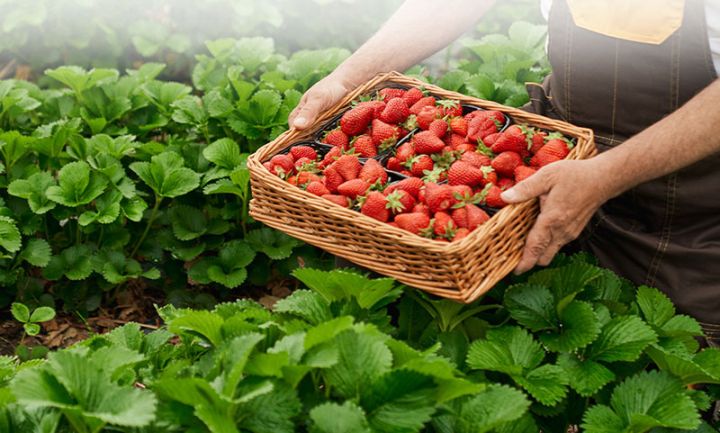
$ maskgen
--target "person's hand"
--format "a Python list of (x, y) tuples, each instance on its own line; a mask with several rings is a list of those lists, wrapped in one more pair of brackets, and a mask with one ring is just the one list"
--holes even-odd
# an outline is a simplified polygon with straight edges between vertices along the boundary
[(289, 126), (301, 130), (310, 126), (321, 112), (331, 107), (341, 100), (354, 87), (347, 81), (333, 73), (312, 86), (302, 97), (296, 108), (290, 114), (288, 120)]
[(528, 235), (521, 259), (515, 270), (516, 275), (525, 272), (537, 265), (547, 266), (563, 245), (577, 238), (591, 217), (600, 206), (615, 194), (606, 186), (612, 174), (591, 159), (558, 161), (543, 167), (535, 174), (506, 191), (500, 196), (508, 203), (518, 203), (539, 197), (541, 212)]

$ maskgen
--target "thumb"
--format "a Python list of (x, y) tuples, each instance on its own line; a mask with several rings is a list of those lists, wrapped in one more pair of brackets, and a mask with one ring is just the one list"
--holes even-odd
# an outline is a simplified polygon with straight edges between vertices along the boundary
[(306, 103), (299, 108), (292, 121), (292, 126), (301, 130), (307, 128), (314, 122), (320, 111), (324, 108), (324, 104), (321, 98), (314, 97), (316, 98), (309, 98)]
[(550, 185), (542, 174), (539, 172), (520, 182), (513, 187), (505, 191), (501, 195), (501, 199), (507, 203), (520, 203), (534, 198), (546, 193), (550, 190)]

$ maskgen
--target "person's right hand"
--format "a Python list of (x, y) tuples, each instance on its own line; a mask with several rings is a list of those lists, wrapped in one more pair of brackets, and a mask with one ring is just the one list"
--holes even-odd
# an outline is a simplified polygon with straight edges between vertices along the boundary
[(320, 81), (310, 88), (302, 97), (298, 105), (290, 114), (288, 120), (289, 126), (301, 130), (306, 128), (313, 124), (319, 114), (326, 109), (330, 108), (342, 99), (349, 92), (355, 87), (349, 84), (350, 83), (334, 74), (331, 74)]

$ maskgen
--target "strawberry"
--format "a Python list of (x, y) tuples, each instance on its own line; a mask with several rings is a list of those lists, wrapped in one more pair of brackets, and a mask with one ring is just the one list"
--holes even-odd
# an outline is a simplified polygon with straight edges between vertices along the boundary
[(462, 107), (459, 101), (445, 99), (437, 101), (437, 105), (441, 106), (441, 112), (443, 116), (454, 117), (458, 116), (462, 116)]
[(387, 225), (390, 226), (397, 228), (399, 228), (398, 224), (393, 221), (394, 222), (388, 222)]
[(400, 163), (404, 163), (413, 157), (416, 153), (415, 146), (413, 141), (407, 141), (400, 145), (396, 150), (396, 156)]
[(492, 151), (497, 154), (507, 151), (511, 151), (520, 154), (527, 152), (528, 147), (525, 135), (521, 127), (517, 125), (512, 125), (500, 135), (491, 147)]
[(444, 139), (445, 144), (453, 149), (456, 149), (457, 147), (466, 143), (465, 136), (454, 133), (449, 133)]
[(338, 173), (334, 166), (330, 166), (324, 170), (323, 175), (324, 173), (323, 181), (328, 190), (333, 193), (337, 191), (338, 187), (345, 181), (340, 173)]
[(422, 98), (412, 105), (409, 109), (410, 113), (417, 115), (423, 107), (428, 106), (435, 106), (436, 100), (433, 96), (428, 96)]
[(451, 215), (453, 220), (458, 227), (469, 229), (471, 231), (487, 221), (490, 218), (486, 212), (472, 203), (466, 203), (461, 207), (454, 209)]
[(433, 169), (434, 163), (432, 159), (429, 155), (421, 154), (422, 155), (417, 155), (405, 163), (414, 177), (423, 177), (426, 170), (429, 171)]
[(364, 200), (361, 206), (361, 213), (382, 222), (387, 222), (390, 217), (390, 212), (388, 208), (388, 200), (380, 191), (371, 191)]
[(382, 185), (383, 184), (387, 183), (388, 178), (388, 174), (382, 166), (376, 159), (370, 159), (366, 161), (361, 170), (358, 177), (359, 178), (365, 181), (369, 184), (373, 184), (379, 181)]
[(416, 203), (416, 201), (411, 194), (405, 191), (401, 190), (396, 190), (386, 195), (388, 203), (388, 207), (392, 212), (394, 214), (399, 214), (409, 212), (412, 210)]
[(426, 204), (419, 202), (415, 204), (415, 205), (412, 209), (411, 213), (422, 213), (428, 215), (426, 216), (430, 216), (430, 212), (429, 208)]
[(414, 212), (398, 215), (397, 215), (394, 220), (398, 227), (414, 234), (419, 234), (430, 226), (430, 217), (426, 213), (418, 212)]
[(357, 136), (352, 142), (351, 140), (351, 145), (354, 149), (356, 153), (365, 158), (371, 158), (377, 155), (377, 148), (373, 141), (372, 136), (365, 134)]
[(330, 165), (336, 161), (342, 154), (342, 149), (339, 147), (334, 147), (328, 151), (323, 158), (322, 162), (318, 164), (318, 168), (324, 168)]
[(376, 118), (380, 116), (387, 104), (383, 101), (377, 100), (371, 100), (369, 101), (364, 101), (357, 104), (356, 107), (367, 107), (373, 110), (372, 118)]
[(449, 127), (453, 133), (464, 137), (467, 136), (468, 130), (468, 121), (464, 118), (460, 116), (455, 116), (457, 117), (452, 117), (449, 121)]
[(469, 120), (467, 138), (469, 141), (476, 142), (483, 139), (489, 135), (498, 132), (498, 128), (497, 125), (493, 119), (485, 116), (477, 116)]
[(493, 183), (496, 183), (498, 178), (497, 174), (491, 166), (485, 166), (481, 167), (484, 176), (482, 180), (481, 185), (485, 186), (485, 185)]
[(397, 157), (393, 156), (389, 158), (388, 159), (386, 163), (386, 168), (389, 170), (395, 171), (399, 171), (403, 169), (400, 161)]
[(447, 132), (448, 128), (447, 122), (441, 119), (437, 119), (430, 123), (428, 130), (439, 138), (443, 138)]
[(433, 231), (437, 236), (444, 237), (448, 238), (453, 236), (455, 231), (457, 227), (451, 216), (445, 212), (439, 211), (434, 214)]
[(263, 163), (263, 166), (269, 171), (274, 174), (274, 168), (273, 164), (269, 161), (267, 161)]
[(304, 145), (294, 146), (290, 149), (290, 154), (296, 162), (299, 158), (307, 158), (313, 161), (317, 160), (317, 152), (312, 147)]
[(467, 185), (450, 185), (453, 192), (454, 197), (459, 200), (465, 200), (470, 199), (473, 194), (473, 191), (471, 187)]
[(365, 194), (370, 187), (370, 185), (365, 181), (361, 179), (353, 179), (345, 182), (338, 186), (337, 191), (342, 195), (354, 199)]
[(272, 168), (271, 172), (279, 176), (291, 175), (294, 171), (294, 161), (291, 155), (285, 154), (280, 154), (272, 157), (270, 161)]
[(322, 179), (316, 174), (312, 172), (306, 171), (301, 171), (303, 172), (299, 172), (296, 178), (297, 185), (304, 185), (314, 181), (321, 181)]
[(315, 161), (310, 159), (311, 158), (304, 157), (300, 157), (295, 160), (294, 164), (294, 168), (298, 171), (311, 171), (314, 169)]
[(488, 147), (492, 147), (492, 146), (497, 140), (500, 137), (501, 133), (494, 133), (489, 135), (488, 135), (481, 140), (483, 140), (483, 144)]
[(363, 166), (355, 155), (341, 155), (332, 165), (343, 178), (346, 181), (358, 178), (359, 173)]
[(340, 120), (340, 125), (342, 132), (349, 136), (353, 136), (358, 135), (364, 132), (370, 123), (373, 117), (373, 108), (367, 105), (359, 105), (344, 113)]
[(556, 161), (562, 160), (569, 154), (572, 144), (570, 144), (565, 140), (561, 138), (550, 138), (545, 145), (540, 148), (530, 161), (530, 165), (536, 167), (542, 167)]
[(415, 119), (418, 127), (424, 130), (428, 130), (430, 126), (434, 121), (440, 117), (440, 111), (437, 107), (433, 106), (425, 106), (417, 113)]
[(449, 185), (439, 185), (435, 183), (429, 182), (425, 184), (424, 193), (424, 201), (428, 206), (432, 213), (443, 211), (450, 208), (455, 202), (453, 195), (453, 192)]
[(419, 199), (420, 191), (424, 184), (422, 180), (418, 178), (412, 177), (408, 178), (400, 181), (389, 185), (385, 192), (389, 194), (397, 190), (402, 190), (407, 192), (411, 194), (414, 198)]
[(423, 131), (413, 135), (413, 140), (416, 153), (423, 154), (432, 154), (441, 152), (445, 146), (445, 143), (433, 133), (429, 131)]
[(306, 191), (315, 195), (320, 196), (330, 194), (330, 192), (322, 182), (318, 181), (311, 181), (306, 187)]
[(520, 182), (526, 179), (532, 175), (537, 172), (537, 169), (527, 166), (521, 165), (515, 168), (514, 175), (515, 181)]
[(468, 163), (478, 168), (491, 165), (491, 159), (487, 156), (483, 154), (476, 152), (464, 152), (461, 157), (460, 160)]
[(287, 178), (286, 181), (287, 182), (292, 185), (298, 186), (298, 181), (297, 176), (291, 176)]
[(375, 146), (382, 150), (384, 150), (394, 145), (397, 141), (399, 137), (398, 128), (396, 126), (390, 125), (378, 119), (374, 119), (371, 124), (371, 134), (372, 140)]
[(344, 150), (348, 148), (349, 144), (349, 139), (348, 135), (343, 132), (340, 128), (337, 128), (327, 132), (324, 136), (321, 142), (327, 144), (338, 147)]
[(326, 194), (321, 197), (332, 202), (338, 205), (346, 208), (350, 207), (350, 200), (346, 197), (341, 195), (331, 194)]
[(379, 118), (383, 121), (387, 123), (393, 124), (397, 124), (406, 120), (410, 114), (408, 107), (403, 98), (393, 98), (388, 101), (386, 107), (382, 112)]
[(530, 149), (529, 148), (530, 153), (534, 155), (545, 143), (545, 139), (547, 135), (544, 131), (535, 131), (532, 137), (532, 145)]
[(503, 191), (504, 191), (514, 186), (515, 182), (512, 178), (502, 177), (498, 179), (496, 184), (498, 188), (499, 188)]
[(515, 168), (524, 163), (521, 157), (518, 153), (510, 151), (505, 151), (496, 156), (492, 161), (492, 166), (495, 171), (501, 176), (513, 177)]
[(450, 168), (448, 172), (448, 181), (450, 185), (460, 185), (462, 184), (470, 186), (476, 186), (482, 183), (485, 176), (482, 170), (466, 162), (460, 161), (455, 161)]
[(391, 99), (396, 98), (403, 98), (406, 92), (404, 89), (394, 88), (384, 88), (379, 91), (379, 95), (385, 103), (386, 102)]
[(483, 118), (487, 118), (493, 120), (498, 126), (498, 128), (505, 124), (506, 120), (505, 116), (502, 112), (495, 110), (477, 110), (469, 112), (467, 115), (463, 116), (469, 121), (474, 118), (478, 117)]
[(503, 201), (500, 196), (502, 192), (500, 188), (493, 184), (487, 191), (487, 195), (485, 197), (485, 204), (490, 207), (495, 208), (501, 208), (507, 205), (507, 203)]
[(419, 89), (414, 87), (409, 89), (408, 89), (402, 97), (405, 101), (407, 106), (410, 107), (424, 97), (423, 92)]
[(453, 235), (452, 241), (458, 241), (466, 237), (470, 234), (470, 230), (466, 228), (460, 228), (455, 231), (454, 237)]

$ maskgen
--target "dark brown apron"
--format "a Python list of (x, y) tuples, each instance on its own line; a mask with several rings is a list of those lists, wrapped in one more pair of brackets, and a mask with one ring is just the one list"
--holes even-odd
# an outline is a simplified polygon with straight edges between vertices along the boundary
[[(549, 57), (553, 72), (542, 86), (528, 85), (531, 97), (530, 110), (594, 129), (598, 151), (608, 150), (674, 111), (717, 78), (712, 61), (702, 0), (686, 0), (682, 26), (661, 44), (648, 44), (615, 38), (581, 28), (575, 24), (565, 0), (554, 0), (549, 19)], [(638, 284), (644, 284), (662, 289), (675, 302), (680, 312), (691, 315), (704, 323), (707, 331), (718, 332), (720, 321), (720, 154), (716, 154), (673, 174), (642, 184), (605, 204), (593, 218), (578, 242), (585, 249), (598, 257), (601, 264)]]

